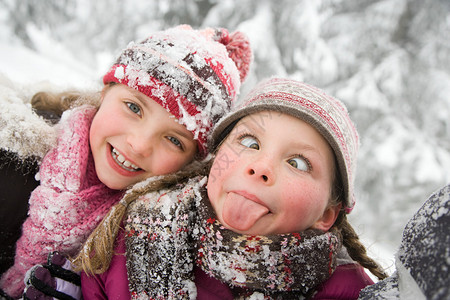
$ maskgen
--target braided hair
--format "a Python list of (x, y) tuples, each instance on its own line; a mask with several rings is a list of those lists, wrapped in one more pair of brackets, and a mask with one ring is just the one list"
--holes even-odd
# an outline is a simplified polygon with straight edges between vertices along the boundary
[[(335, 230), (339, 231), (343, 239), (343, 244), (346, 248), (351, 258), (362, 266), (370, 271), (374, 275), (381, 280), (387, 277), (386, 273), (380, 265), (374, 260), (368, 256), (367, 251), (365, 247), (360, 240), (356, 232), (348, 220), (347, 215), (344, 209), (341, 209), (335, 222), (330, 230)], [(339, 172), (335, 171), (331, 194), (331, 205), (336, 205), (344, 200), (344, 192), (342, 186), (342, 182)]]

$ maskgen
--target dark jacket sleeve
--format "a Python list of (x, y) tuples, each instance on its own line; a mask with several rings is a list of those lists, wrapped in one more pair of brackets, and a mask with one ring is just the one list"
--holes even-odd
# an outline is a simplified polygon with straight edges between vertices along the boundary
[(39, 183), (34, 179), (38, 169), (37, 163), (32, 159), (21, 161), (13, 153), (0, 149), (0, 242), (0, 273), (2, 274), (14, 263), (15, 244), (21, 234), (21, 228), (23, 223), (27, 216), (29, 195)]
[[(16, 153), (4, 149), (0, 149), (0, 274), (2, 274), (13, 265), (15, 252), (15, 245), (21, 234), (22, 225), (27, 216), (29, 198), (32, 191), (37, 187), (39, 183), (35, 178), (39, 168), (38, 164), (34, 158), (19, 158)], [(56, 124), (59, 120), (60, 116), (48, 111), (36, 111), (37, 114), (52, 124)]]

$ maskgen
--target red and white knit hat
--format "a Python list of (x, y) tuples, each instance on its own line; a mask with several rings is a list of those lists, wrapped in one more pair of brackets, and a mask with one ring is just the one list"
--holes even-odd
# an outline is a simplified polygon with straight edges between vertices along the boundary
[(262, 82), (255, 87), (243, 100), (237, 107), (232, 108), (232, 112), (219, 121), (212, 133), (211, 144), (213, 150), (225, 138), (237, 121), (246, 116), (254, 113), (267, 110), (285, 113), (303, 120), (315, 128), (327, 141), (333, 150), (337, 160), (338, 168), (343, 182), (345, 195), (344, 206), (348, 214), (353, 208), (355, 203), (354, 190), (354, 177), (356, 169), (357, 155), (359, 144), (358, 134), (354, 124), (351, 120), (344, 104), (338, 100), (326, 94), (317, 88), (298, 81), (287, 79), (273, 78)]
[(208, 152), (206, 138), (210, 129), (222, 116), (228, 112), (238, 93), (241, 83), (247, 75), (252, 58), (252, 54), (247, 36), (240, 32), (228, 33), (227, 29), (213, 29), (195, 30), (187, 25), (181, 25), (164, 31), (156, 32), (141, 42), (129, 44), (103, 78), (104, 85), (112, 82), (124, 84), (141, 92), (154, 100), (177, 118), (179, 122), (194, 134), (194, 138), (198, 141), (199, 152), (203, 157)]

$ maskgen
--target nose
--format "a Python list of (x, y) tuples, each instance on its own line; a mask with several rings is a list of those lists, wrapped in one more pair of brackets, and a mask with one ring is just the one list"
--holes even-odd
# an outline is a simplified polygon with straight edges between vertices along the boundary
[(127, 142), (134, 153), (135, 153), (144, 157), (148, 157), (152, 154), (154, 143), (152, 138), (150, 137), (138, 134), (130, 134), (127, 138)]
[(248, 165), (246, 169), (246, 174), (251, 177), (251, 178), (267, 185), (268, 185), (272, 184), (275, 180), (275, 174), (273, 165), (269, 158), (266, 158), (268, 157), (256, 160)]

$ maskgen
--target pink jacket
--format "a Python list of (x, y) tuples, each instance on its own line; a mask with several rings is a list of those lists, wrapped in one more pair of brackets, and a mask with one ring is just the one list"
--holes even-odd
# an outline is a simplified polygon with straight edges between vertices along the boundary
[[(115, 252), (119, 254), (113, 256), (110, 267), (107, 272), (100, 275), (92, 276), (88, 277), (84, 272), (81, 276), (82, 284), (82, 289), (84, 300), (97, 299), (111, 299), (124, 300), (131, 299), (128, 284), (126, 265), (124, 232), (120, 231), (118, 237)], [(335, 299), (357, 299), (361, 289), (373, 283), (362, 267), (356, 264), (339, 265), (332, 276), (324, 283), (319, 287), (317, 292), (312, 299), (316, 300)], [(197, 300), (210, 300), (233, 299), (233, 296), (228, 286), (214, 278), (210, 277), (199, 268), (195, 268), (195, 282), (197, 289)]]
[(332, 276), (318, 288), (317, 292), (312, 299), (314, 300), (343, 299), (357, 299), (361, 290), (365, 287), (374, 283), (359, 264), (347, 264), (338, 266)]
[(83, 272), (81, 274), (81, 285), (84, 300), (88, 300), (92, 299), (99, 300), (103, 299), (116, 300), (126, 300), (131, 299), (130, 293), (128, 287), (128, 282), (126, 264), (124, 231), (120, 230), (117, 237), (115, 251), (116, 255), (113, 255), (109, 268), (106, 272), (99, 275), (93, 275), (89, 276)]

